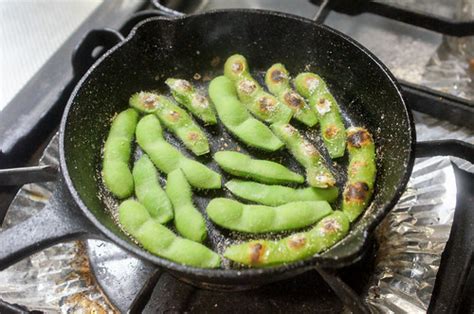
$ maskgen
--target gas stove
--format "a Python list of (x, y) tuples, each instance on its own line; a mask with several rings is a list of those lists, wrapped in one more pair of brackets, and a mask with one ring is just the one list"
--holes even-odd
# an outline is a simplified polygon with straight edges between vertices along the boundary
[[(12, 291), (0, 289), (0, 308), (21, 312), (30, 309), (71, 311), (92, 307), (102, 310), (126, 312), (282, 312), (403, 311), (474, 311), (474, 278), (467, 255), (464, 262), (452, 257), (461, 256), (462, 246), (474, 240), (473, 215), (469, 211), (473, 204), (472, 165), (461, 160), (437, 157), (418, 161), (408, 188), (398, 205), (381, 225), (375, 237), (372, 250), (358, 263), (337, 273), (312, 271), (289, 280), (247, 291), (233, 292), (201, 289), (180, 281), (165, 272), (130, 255), (112, 244), (97, 240), (89, 240), (84, 244), (61, 244), (44, 252), (42, 257), (36, 256), (0, 274), (0, 280), (12, 280), (14, 275), (29, 274), (25, 281), (11, 282)], [(407, 102), (414, 111), (418, 137), (422, 140), (452, 138), (474, 143), (474, 99), (469, 57), (456, 49), (469, 43), (468, 38), (474, 34), (474, 21), (468, 19), (447, 3), (441, 1), (438, 10), (421, 2), (404, 6), (395, 1), (313, 1), (261, 1), (252, 1), (251, 7), (277, 10), (313, 18), (345, 33), (359, 41), (377, 55), (399, 79)], [(125, 37), (140, 20), (155, 16), (170, 17), (213, 9), (247, 6), (243, 1), (158, 1), (144, 2), (123, 0), (120, 5), (104, 2), (52, 57), (0, 114), (0, 168), (37, 164), (40, 155), (44, 165), (57, 163), (57, 138), (55, 134), (64, 105), (76, 82), (99, 55), (114, 44), (100, 28), (109, 27), (118, 29)], [(1, 188), (0, 193), (0, 219), (5, 218), (4, 226), (17, 223), (33, 213), (24, 209), (40, 210), (55, 185), (54, 181), (17, 187)], [(70, 289), (62, 294), (36, 291), (38, 302), (27, 300), (36, 293), (23, 287), (42, 280), (30, 272), (46, 266), (57, 278)], [(352, 306), (331, 289), (335, 284), (358, 301)], [(103, 47), (98, 55), (85, 57), (81, 52), (92, 47)], [(454, 71), (442, 71), (457, 58), (461, 69), (452, 76)], [(60, 300), (43, 307), (37, 307), (49, 297)], [(408, 234), (419, 234), (408, 241), (403, 241)], [(399, 255), (386, 252), (397, 247)], [(13, 307), (5, 302), (20, 304)], [(57, 265), (47, 262), (56, 259)], [(474, 59), (474, 48), (469, 55)], [(407, 215), (413, 218), (407, 222)]]

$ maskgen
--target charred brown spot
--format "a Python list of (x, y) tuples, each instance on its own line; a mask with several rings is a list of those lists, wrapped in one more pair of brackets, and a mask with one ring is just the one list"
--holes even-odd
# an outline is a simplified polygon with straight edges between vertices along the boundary
[(314, 92), (319, 85), (319, 83), (320, 83), (318, 79), (313, 77), (307, 77), (304, 79), (304, 83), (311, 94)]
[(323, 221), (322, 226), (323, 230), (325, 234), (332, 233), (336, 233), (340, 231), (341, 231), (342, 227), (340, 223), (336, 219), (332, 218), (328, 218)]
[(247, 80), (242, 80), (239, 84), (239, 90), (244, 93), (248, 95), (252, 94), (257, 88), (257, 86), (253, 81)]
[(361, 168), (367, 167), (368, 163), (364, 161), (356, 161), (351, 164), (350, 163), (349, 172), (349, 176), (353, 176), (359, 172)]
[(260, 243), (251, 243), (249, 249), (249, 253), (250, 261), (252, 264), (256, 264), (260, 262), (262, 257), (265, 250), (264, 246)]
[(291, 237), (290, 237), (288, 241), (288, 246), (292, 249), (300, 249), (304, 247), (307, 242), (307, 240), (305, 236), (303, 235), (295, 235)]
[(169, 115), (169, 120), (173, 121), (174, 122), (178, 121), (180, 118), (180, 114), (178, 112), (174, 111), (170, 111), (168, 117)]
[(314, 146), (309, 142), (305, 140), (304, 141), (302, 144), (304, 152), (307, 156), (319, 157), (320, 155), (319, 153)]
[(242, 62), (234, 62), (231, 67), (232, 71), (237, 74), (241, 73), (244, 69), (244, 64), (243, 66)]
[(192, 86), (188, 81), (184, 80), (177, 80), (176, 83), (177, 87), (185, 91), (190, 91), (192, 90)]
[(264, 96), (260, 98), (259, 98), (258, 102), (259, 102), (260, 111), (265, 112), (269, 112), (273, 111), (276, 104), (276, 100), (270, 97)]
[(294, 108), (302, 108), (304, 104), (303, 100), (299, 95), (292, 91), (285, 93), (284, 98), (285, 102), (290, 106)]
[(335, 125), (330, 125), (325, 129), (324, 134), (327, 139), (331, 139), (335, 137), (338, 133), (339, 132), (339, 128)]
[(276, 69), (275, 71), (274, 69), (270, 76), (272, 81), (276, 83), (278, 83), (284, 80), (286, 77), (285, 73), (284, 73), (281, 71)]
[(346, 202), (361, 202), (365, 201), (366, 197), (368, 196), (369, 190), (369, 186), (364, 182), (357, 182), (347, 186), (344, 193), (344, 198)]
[(152, 109), (156, 108), (156, 96), (154, 95), (148, 94), (143, 97), (143, 106), (147, 109)]
[(296, 132), (297, 134), (297, 129), (290, 125), (291, 124), (286, 124), (284, 127), (285, 132), (291, 135), (295, 134)]
[(189, 132), (187, 138), (191, 141), (198, 141), (201, 137), (199, 133), (195, 132)]
[(371, 136), (366, 129), (358, 129), (358, 130), (348, 135), (348, 143), (351, 147), (360, 148), (369, 144), (372, 140)]

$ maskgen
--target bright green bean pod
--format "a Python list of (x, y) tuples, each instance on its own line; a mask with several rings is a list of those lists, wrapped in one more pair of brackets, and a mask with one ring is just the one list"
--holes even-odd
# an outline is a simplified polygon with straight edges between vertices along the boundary
[(304, 183), (304, 177), (275, 162), (253, 159), (247, 155), (233, 151), (221, 151), (214, 154), (214, 159), (223, 170), (233, 175), (246, 178), (252, 179), (260, 182), (272, 184), (291, 183)]
[(274, 96), (266, 92), (250, 74), (247, 61), (242, 55), (235, 54), (228, 58), (224, 66), (224, 75), (234, 82), (239, 98), (250, 112), (259, 119), (266, 122), (271, 123), (279, 122), (284, 123), (289, 122), (293, 114), (292, 110), (284, 105)]
[(177, 169), (169, 173), (167, 180), (166, 192), (173, 205), (175, 216), (174, 221), (177, 231), (184, 237), (196, 242), (203, 242), (207, 236), (207, 231), (204, 219), (202, 215), (193, 204), (191, 188), (184, 175), (180, 169)]
[(376, 173), (376, 166), (375, 145), (371, 134), (366, 129), (357, 127), (352, 127), (347, 130), (348, 137), (347, 143), (349, 154), (349, 161), (347, 181), (343, 194), (342, 209), (346, 214), (352, 223), (365, 209), (369, 204), (373, 192)]
[(181, 169), (184, 173), (189, 183), (194, 187), (200, 189), (217, 189), (221, 187), (221, 176), (201, 163), (186, 157), (178, 150), (173, 146), (166, 142), (162, 134), (162, 129), (159, 121), (155, 115), (147, 115), (140, 120), (136, 129), (136, 138), (139, 145), (147, 154), (159, 170), (167, 174), (176, 169)]
[(225, 184), (226, 188), (230, 190), (233, 194), (242, 199), (269, 206), (277, 206), (293, 202), (304, 201), (321, 201), (334, 202), (338, 196), (338, 188), (334, 187), (323, 189), (311, 187), (297, 189), (279, 185), (267, 185), (251, 181), (245, 181), (234, 179), (229, 181)]
[(270, 126), (275, 135), (283, 141), (290, 152), (295, 158), (306, 170), (306, 175), (308, 184), (314, 187), (325, 188), (334, 186), (336, 182), (332, 174), (326, 166), (324, 160), (315, 147), (300, 134), (298, 130), (289, 124), (274, 124)]
[(278, 97), (281, 102), (293, 111), (293, 117), (297, 120), (311, 127), (317, 124), (318, 119), (316, 114), (306, 102), (305, 99), (290, 87), (290, 78), (289, 73), (283, 64), (278, 63), (271, 66), (267, 71), (265, 77), (265, 81), (268, 88), (271, 93)]
[(156, 169), (152, 162), (147, 155), (143, 155), (139, 160), (135, 162), (132, 173), (135, 187), (135, 194), (138, 200), (148, 211), (151, 217), (161, 223), (165, 223), (169, 221), (173, 218), (173, 209), (167, 195), (160, 185), (158, 179), (158, 174)]
[(205, 154), (209, 152), (209, 144), (206, 135), (202, 130), (192, 119), (187, 112), (178, 106), (168, 97), (147, 92), (142, 92), (134, 94), (130, 99), (129, 102), (131, 106), (143, 112), (156, 114), (160, 121), (183, 142), (183, 144), (197, 156)]
[(143, 205), (133, 200), (125, 200), (119, 207), (119, 221), (125, 231), (135, 239), (147, 250), (151, 253), (181, 264), (195, 267), (206, 268), (216, 268), (220, 266), (220, 259), (219, 255), (200, 243), (178, 237), (170, 230), (153, 219)]
[(129, 167), (129, 162), (131, 154), (131, 148), (135, 130), (138, 119), (138, 115), (136, 111), (132, 109), (128, 109), (118, 114), (114, 119), (103, 149), (103, 160), (102, 177), (105, 185), (112, 194), (121, 199), (129, 197), (133, 194), (134, 186), (133, 177)]
[(258, 233), (275, 232), (302, 228), (312, 224), (333, 212), (330, 206), (326, 201), (294, 202), (285, 204), (277, 207), (273, 207), (261, 205), (247, 205), (231, 199), (221, 198), (214, 198), (208, 205), (206, 210), (210, 219), (218, 225), (224, 228), (237, 231), (249, 233)]
[(229, 246), (224, 253), (224, 257), (241, 264), (256, 267), (262, 267), (289, 263), (308, 258), (316, 254), (328, 249), (345, 237), (349, 231), (350, 223), (348, 219), (344, 213), (340, 211), (334, 211), (331, 215), (327, 216), (320, 221), (309, 231), (294, 234), (277, 241), (261, 240), (255, 240), (236, 245)]
[(294, 83), (298, 92), (308, 99), (310, 104), (316, 111), (320, 125), (321, 135), (331, 158), (336, 158), (344, 156), (346, 135), (345, 127), (342, 119), (339, 106), (322, 79), (314, 73), (301, 73), (295, 78)]
[(252, 117), (238, 99), (234, 85), (231, 80), (224, 76), (220, 76), (213, 79), (209, 86), (209, 95), (215, 106), (219, 117), (221, 121), (230, 133), (249, 146), (261, 149), (267, 151), (275, 151), (281, 148), (283, 144), (271, 131), (265, 124)]
[(171, 90), (172, 94), (176, 101), (190, 111), (194, 115), (201, 120), (207, 124), (216, 124), (217, 122), (216, 116), (213, 108), (207, 98), (197, 91), (194, 87), (189, 81), (182, 79), (168, 78), (165, 82)]

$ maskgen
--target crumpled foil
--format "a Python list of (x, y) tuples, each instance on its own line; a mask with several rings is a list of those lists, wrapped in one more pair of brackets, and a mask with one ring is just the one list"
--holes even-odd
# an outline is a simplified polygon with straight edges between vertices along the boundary
[(374, 273), (370, 280), (370, 287), (368, 291), (367, 302), (374, 313), (425, 313), (429, 305), (443, 251), (448, 240), (453, 220), (456, 203), (456, 182), (453, 168), (448, 157), (434, 157), (423, 160), (417, 160), (406, 190), (398, 203), (377, 228), (376, 237), (379, 247), (376, 257)]
[[(78, 240), (74, 242), (61, 243), (37, 253), (0, 272), (0, 299), (12, 304), (18, 304), (26, 307), (31, 310), (37, 310), (49, 313), (113, 313), (114, 310), (96, 284), (89, 267), (89, 261), (85, 252), (84, 244)], [(55, 186), (54, 182), (31, 184), (24, 185), (15, 197), (8, 211), (3, 224), (4, 229), (12, 225), (20, 223), (41, 210), (48, 200)], [(58, 138), (56, 135), (46, 149), (39, 164), (57, 165), (59, 156), (58, 147)]]
[[(470, 100), (474, 100), (474, 36), (462, 37), (456, 37), (444, 36), (442, 43), (427, 65), (421, 80), (420, 84), (427, 86), (427, 87)], [(456, 10), (453, 14), (454, 20), (474, 20), (474, 2), (471, 0), (460, 0), (455, 3)]]

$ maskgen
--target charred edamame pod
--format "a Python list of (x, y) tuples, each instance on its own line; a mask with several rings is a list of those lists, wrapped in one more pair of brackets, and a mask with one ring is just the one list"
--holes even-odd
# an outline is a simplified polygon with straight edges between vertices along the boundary
[(289, 122), (293, 114), (292, 110), (287, 107), (279, 101), (276, 97), (264, 91), (264, 90), (260, 85), (250, 74), (247, 61), (242, 55), (235, 54), (228, 58), (224, 66), (224, 75), (234, 82), (239, 98), (250, 112), (259, 119), (266, 122), (271, 123), (279, 122), (284, 123)]
[(325, 164), (324, 160), (315, 147), (300, 134), (298, 130), (289, 124), (272, 124), (271, 128), (276, 136), (280, 138), (285, 144), (288, 149), (296, 159), (306, 170), (306, 175), (308, 184), (314, 187), (325, 188), (334, 186), (336, 182), (333, 176)]
[(325, 201), (295, 202), (285, 204), (277, 207), (273, 207), (261, 205), (247, 205), (231, 199), (221, 198), (214, 198), (208, 205), (206, 210), (210, 219), (218, 225), (227, 229), (243, 232), (252, 233), (276, 232), (280, 231), (298, 229), (312, 224), (324, 217), (330, 214), (332, 210), (329, 204)]
[(195, 207), (193, 203), (191, 188), (180, 168), (168, 173), (167, 181), (166, 192), (173, 205), (175, 215), (174, 220), (176, 228), (181, 235), (196, 242), (201, 242), (205, 240), (207, 233), (205, 221), (202, 215)]
[(204, 122), (208, 124), (216, 124), (217, 122), (216, 116), (214, 110), (209, 101), (205, 96), (198, 92), (190, 82), (186, 80), (182, 79), (168, 78), (165, 82), (171, 90), (173, 96), (177, 102), (187, 108), (191, 113)]
[(170, 230), (153, 219), (143, 205), (133, 200), (125, 200), (119, 207), (119, 220), (124, 230), (134, 238), (147, 250), (154, 254), (178, 263), (191, 266), (205, 268), (216, 268), (220, 266), (220, 259), (219, 255), (203, 245), (190, 240), (178, 237)]
[(224, 76), (220, 76), (213, 79), (209, 86), (209, 95), (215, 106), (219, 117), (223, 124), (230, 132), (247, 145), (267, 151), (275, 151), (281, 148), (283, 144), (271, 131), (266, 125), (252, 117), (238, 99), (234, 85), (231, 80)]
[(226, 188), (230, 190), (233, 194), (242, 199), (269, 206), (277, 206), (293, 202), (302, 201), (322, 201), (333, 202), (337, 199), (338, 193), (337, 187), (333, 187), (325, 189), (310, 187), (297, 189), (279, 185), (267, 185), (255, 182), (235, 179), (229, 181), (225, 184)]
[(113, 120), (108, 136), (104, 145), (103, 154), (103, 163), (102, 176), (105, 185), (112, 194), (121, 199), (126, 198), (132, 195), (134, 187), (133, 177), (129, 167), (129, 162), (131, 154), (131, 148), (135, 130), (138, 119), (138, 115), (136, 111), (132, 109), (128, 109), (118, 114)]
[(249, 178), (260, 182), (272, 184), (287, 183), (300, 183), (304, 182), (304, 177), (275, 162), (253, 159), (247, 155), (233, 151), (221, 151), (214, 154), (214, 159), (223, 170), (233, 175), (246, 178)]
[(241, 264), (257, 267), (262, 267), (293, 262), (310, 257), (331, 247), (347, 235), (350, 226), (350, 222), (344, 213), (340, 211), (334, 211), (331, 215), (327, 216), (321, 220), (309, 231), (294, 234), (277, 241), (261, 240), (255, 240), (236, 245), (229, 246), (224, 253), (224, 257)]
[(135, 162), (132, 173), (135, 187), (135, 194), (138, 200), (148, 211), (151, 217), (161, 223), (165, 223), (173, 218), (173, 209), (167, 195), (160, 185), (158, 179), (158, 174), (156, 169), (152, 162), (147, 155), (143, 155), (139, 160)]
[(278, 63), (271, 66), (266, 72), (265, 81), (269, 91), (273, 94), (285, 105), (293, 111), (293, 117), (299, 121), (311, 127), (317, 124), (318, 120), (316, 114), (306, 102), (304, 98), (291, 88), (289, 83), (290, 79), (288, 71), (283, 64)]
[(136, 138), (139, 145), (147, 154), (159, 170), (167, 174), (176, 169), (181, 169), (185, 175), (188, 181), (193, 187), (201, 189), (217, 189), (221, 187), (221, 176), (204, 165), (196, 161), (186, 157), (178, 150), (173, 146), (165, 141), (162, 134), (162, 129), (159, 121), (155, 115), (148, 115), (139, 120), (136, 130)]
[(210, 152), (207, 138), (205, 134), (202, 130), (192, 119), (187, 112), (178, 106), (168, 97), (148, 92), (141, 92), (135, 94), (130, 98), (129, 102), (131, 106), (143, 112), (156, 114), (162, 123), (182, 141), (184, 145), (196, 155), (202, 155)]
[(352, 127), (347, 130), (347, 143), (349, 154), (349, 161), (347, 181), (343, 194), (343, 198), (342, 209), (346, 214), (351, 222), (355, 220), (364, 210), (368, 205), (373, 192), (376, 173), (375, 150), (374, 142), (371, 134), (366, 129), (358, 127)]
[(328, 89), (324, 81), (318, 76), (312, 73), (301, 73), (295, 78), (294, 83), (297, 90), (300, 94), (309, 99), (309, 103), (316, 111), (320, 125), (321, 135), (331, 158), (336, 158), (344, 156), (346, 135), (345, 128), (341, 115), (339, 105)]

